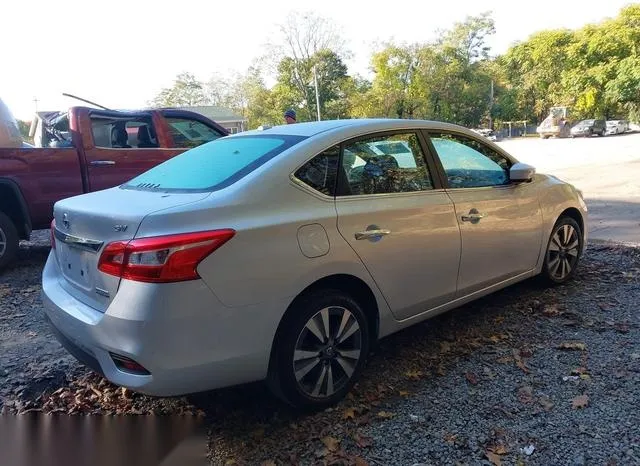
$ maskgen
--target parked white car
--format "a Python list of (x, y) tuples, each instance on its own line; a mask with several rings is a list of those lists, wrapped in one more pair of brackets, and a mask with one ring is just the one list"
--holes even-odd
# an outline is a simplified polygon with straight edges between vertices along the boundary
[(608, 120), (606, 123), (606, 135), (612, 135), (625, 133), (629, 128), (627, 120)]
[(564, 283), (574, 276), (587, 240), (587, 209), (580, 190), (552, 176), (540, 174), (479, 134), (452, 124), (414, 120), (346, 120), (286, 125), (224, 137), (174, 157), (121, 186), (60, 201), (55, 204), (51, 251), (42, 278), (46, 314), (59, 340), (76, 357), (114, 383), (151, 395), (176, 395), (266, 379), (274, 392), (293, 406), (325, 407), (345, 397), (362, 371), (370, 349), (378, 339), (507, 286), (538, 275), (550, 284)]

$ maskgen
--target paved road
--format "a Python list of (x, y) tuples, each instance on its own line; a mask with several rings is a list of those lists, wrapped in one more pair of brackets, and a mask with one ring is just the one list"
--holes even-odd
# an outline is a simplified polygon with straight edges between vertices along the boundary
[(590, 238), (597, 240), (623, 242), (640, 244), (640, 133), (601, 138), (542, 140), (534, 138), (503, 141), (498, 143), (521, 161), (534, 165), (539, 172), (550, 173), (574, 185), (583, 191), (589, 208), (590, 228)]

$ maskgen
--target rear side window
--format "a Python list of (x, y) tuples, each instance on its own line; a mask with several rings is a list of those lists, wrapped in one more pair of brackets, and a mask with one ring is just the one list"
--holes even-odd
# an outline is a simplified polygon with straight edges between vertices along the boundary
[(176, 192), (212, 191), (226, 187), (234, 183), (272, 158), (301, 141), (305, 137), (272, 135), (221, 138), (189, 150), (151, 169), (122, 186), (126, 189), (137, 189)]
[(340, 151), (339, 146), (334, 146), (318, 155), (309, 161), (295, 172), (295, 177), (304, 183), (317, 191), (329, 196), (335, 195), (335, 190)]

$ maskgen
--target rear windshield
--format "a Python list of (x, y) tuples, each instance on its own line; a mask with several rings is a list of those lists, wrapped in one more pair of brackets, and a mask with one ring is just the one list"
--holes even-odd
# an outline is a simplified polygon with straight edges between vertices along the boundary
[(132, 189), (177, 192), (214, 191), (231, 185), (266, 162), (306, 138), (305, 137), (281, 135), (258, 135), (254, 136), (242, 136), (221, 138), (189, 150), (168, 160), (133, 179), (121, 187), (125, 189)]

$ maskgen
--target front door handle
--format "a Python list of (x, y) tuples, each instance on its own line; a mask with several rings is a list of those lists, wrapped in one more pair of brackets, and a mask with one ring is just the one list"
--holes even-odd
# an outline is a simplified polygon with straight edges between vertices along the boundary
[(388, 235), (392, 232), (387, 229), (370, 229), (372, 230), (367, 230), (355, 233), (355, 240), (363, 240), (367, 239), (372, 240), (379, 240), (383, 236)]
[(96, 166), (106, 166), (115, 165), (116, 163), (115, 161), (111, 160), (97, 160), (95, 161), (91, 161), (90, 164)]
[(477, 209), (471, 209), (469, 213), (466, 215), (462, 215), (461, 217), (462, 221), (469, 222), (478, 222), (478, 221), (486, 216), (485, 214), (479, 213)]

